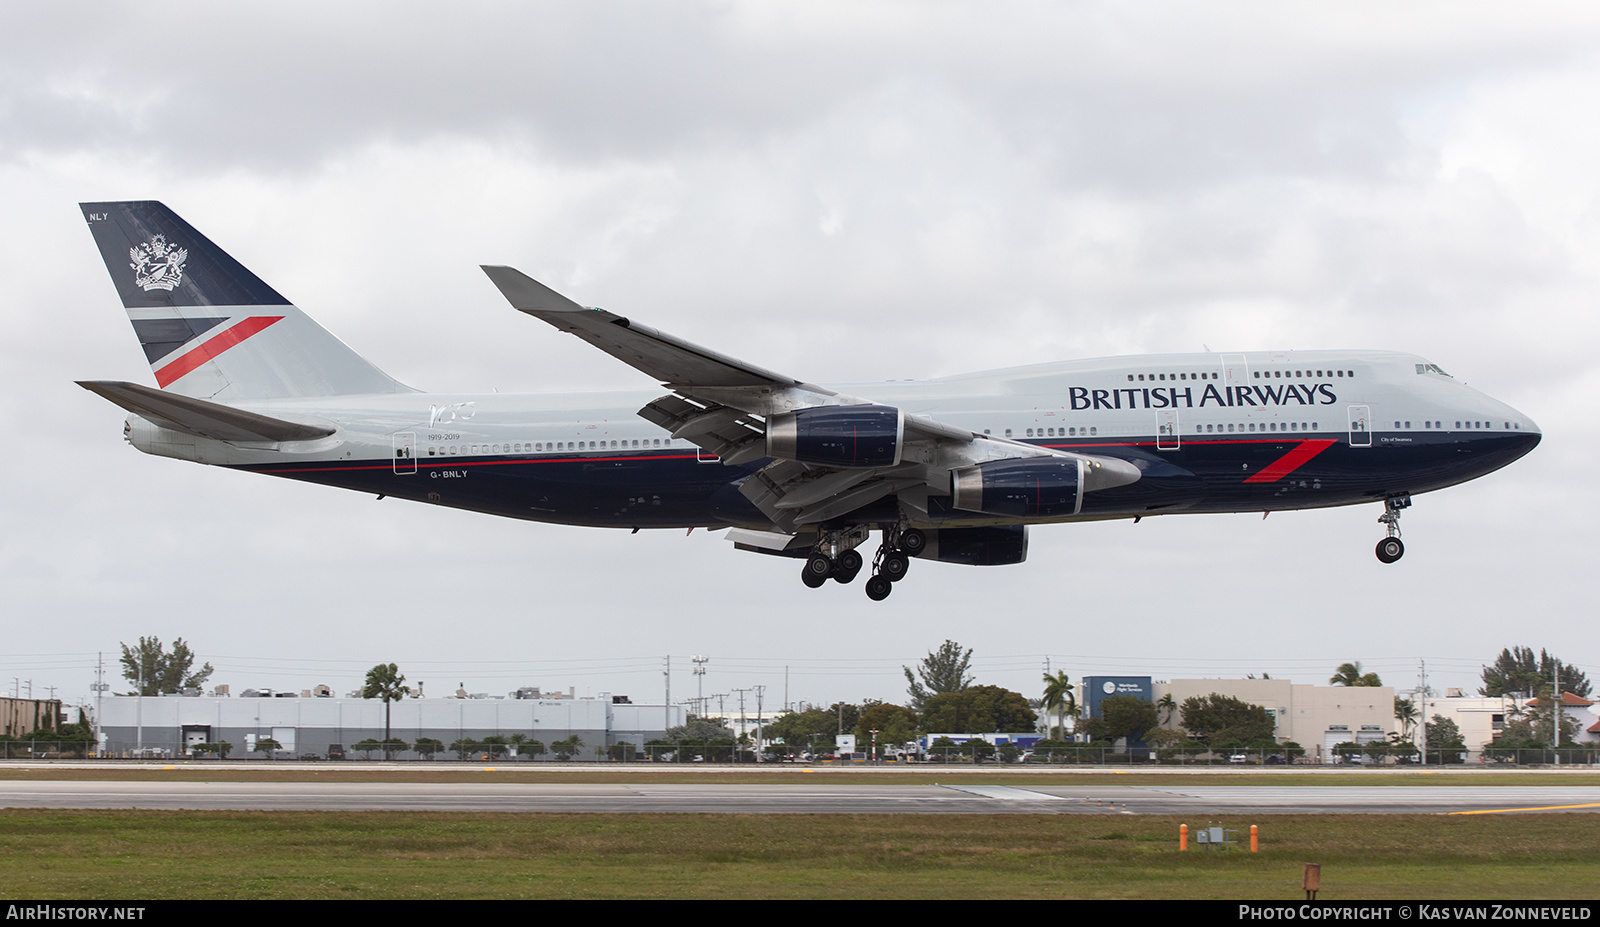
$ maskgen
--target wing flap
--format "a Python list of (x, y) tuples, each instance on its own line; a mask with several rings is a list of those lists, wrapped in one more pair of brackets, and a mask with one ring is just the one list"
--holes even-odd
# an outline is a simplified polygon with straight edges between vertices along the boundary
[(79, 385), (119, 406), (160, 426), (199, 437), (232, 442), (283, 442), (312, 440), (334, 434), (335, 428), (287, 421), (208, 401), (120, 381), (77, 381)]

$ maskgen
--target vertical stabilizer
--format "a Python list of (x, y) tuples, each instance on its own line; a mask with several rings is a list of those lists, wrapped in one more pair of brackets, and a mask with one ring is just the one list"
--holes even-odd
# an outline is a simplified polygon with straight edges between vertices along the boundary
[(84, 215), (160, 388), (174, 393), (226, 402), (249, 400), (410, 391), (349, 348), (164, 205), (155, 201), (80, 203)]

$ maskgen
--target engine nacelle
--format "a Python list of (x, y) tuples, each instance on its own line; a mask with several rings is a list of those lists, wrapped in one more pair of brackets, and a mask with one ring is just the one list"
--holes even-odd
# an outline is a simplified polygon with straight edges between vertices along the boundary
[(952, 471), (952, 507), (966, 511), (1000, 516), (1026, 518), (1046, 518), (1075, 515), (1081, 510), (1083, 461), (1077, 459), (1048, 458), (991, 461)]
[(972, 565), (1007, 565), (1024, 562), (1027, 554), (1027, 530), (1025, 526), (1010, 526), (930, 529), (922, 531), (926, 538), (926, 546), (913, 556), (945, 562)]
[(772, 457), (794, 460), (814, 465), (844, 468), (895, 467), (900, 461), (904, 435), (904, 416), (900, 409), (878, 405), (855, 405), (851, 406), (825, 406), (772, 415), (767, 419), (767, 454)]

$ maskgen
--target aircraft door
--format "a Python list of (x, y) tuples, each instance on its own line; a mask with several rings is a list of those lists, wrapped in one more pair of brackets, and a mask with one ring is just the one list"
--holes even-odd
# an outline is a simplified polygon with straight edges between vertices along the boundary
[(1177, 411), (1172, 409), (1166, 409), (1157, 411), (1157, 450), (1178, 450), (1180, 446), (1179, 423), (1179, 417)]
[(1248, 378), (1248, 365), (1245, 355), (1223, 355), (1225, 387), (1244, 387)]
[(416, 434), (408, 433), (396, 433), (392, 435), (393, 451), (393, 463), (394, 473), (398, 475), (409, 475), (417, 472), (417, 465), (415, 454)]
[(1372, 445), (1370, 408), (1365, 405), (1352, 405), (1348, 407), (1349, 425), (1349, 442), (1351, 447), (1367, 447)]

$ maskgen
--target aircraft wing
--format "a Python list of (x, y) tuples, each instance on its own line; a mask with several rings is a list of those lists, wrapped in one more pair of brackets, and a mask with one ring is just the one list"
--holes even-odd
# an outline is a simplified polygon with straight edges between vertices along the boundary
[[(1032, 457), (1086, 458), (1098, 485), (1120, 485), (1138, 479), (1138, 470), (1124, 461), (1063, 452), (959, 428), (921, 415), (892, 409), (779, 374), (677, 338), (602, 309), (584, 307), (511, 267), (486, 265), (481, 268), (515, 308), (574, 335), (660, 381), (675, 393), (646, 404), (640, 416), (734, 465), (770, 458), (771, 462), (745, 481), (740, 491), (780, 528), (791, 533), (846, 514), (894, 492), (913, 509), (926, 506), (926, 496), (951, 494), (951, 473), (958, 468), (988, 461)], [(827, 406), (869, 408), (894, 418), (896, 451), (891, 458), (869, 465), (832, 466), (787, 458), (769, 442), (770, 420)]]
[[(806, 386), (798, 381), (693, 344), (602, 309), (584, 307), (511, 267), (486, 265), (481, 267), (513, 307), (574, 335), (671, 387), (788, 388)], [(829, 395), (815, 386), (809, 388)]]

